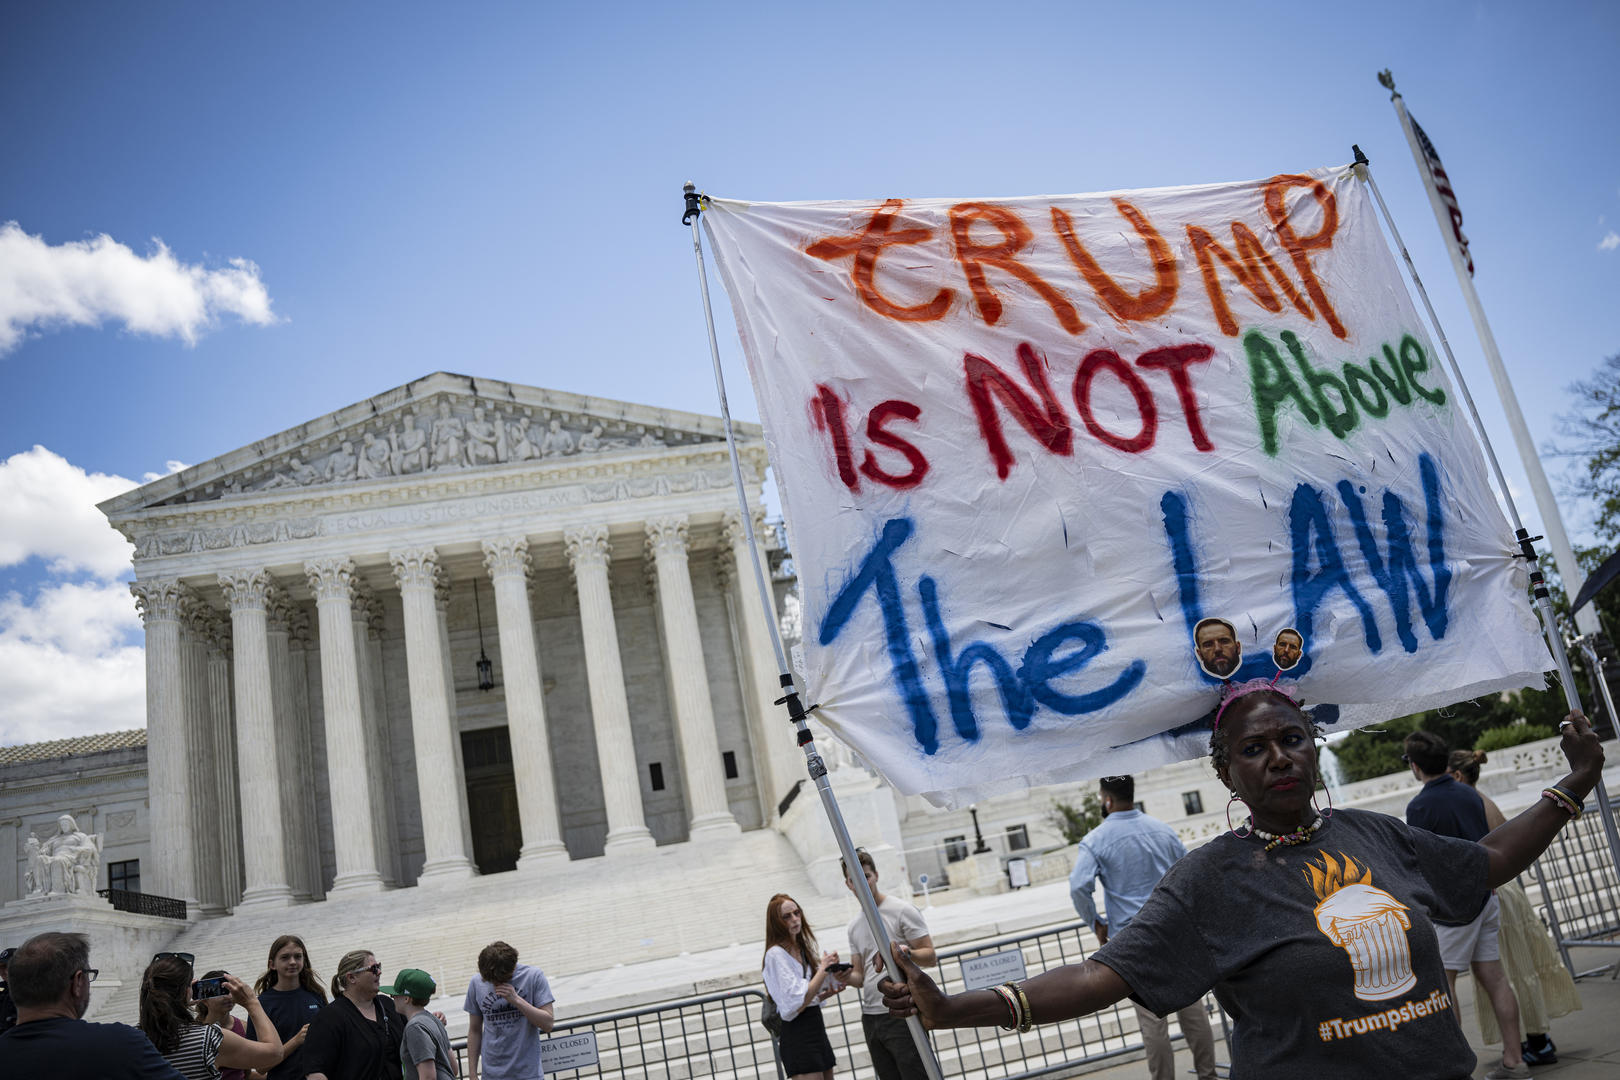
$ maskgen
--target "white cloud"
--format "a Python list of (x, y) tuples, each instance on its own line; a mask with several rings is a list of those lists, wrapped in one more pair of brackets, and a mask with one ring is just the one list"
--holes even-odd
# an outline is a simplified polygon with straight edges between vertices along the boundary
[(1599, 250), (1606, 251), (1610, 251), (1620, 248), (1620, 234), (1611, 229), (1605, 235), (1598, 245)]
[[(127, 584), (132, 548), (95, 507), (95, 503), (134, 487), (136, 482), (120, 476), (89, 472), (38, 445), (0, 463), (0, 567), (20, 564), (37, 557), (45, 562), (48, 573), (31, 598), (14, 591), (0, 596), (0, 744), (25, 743), (92, 733), (143, 727), (145, 721), (144, 654), (140, 638), (141, 622)], [(168, 462), (170, 472), (184, 465)]]
[(44, 585), (31, 605), (14, 593), (0, 599), (0, 744), (20, 744), (145, 726), (144, 656), (142, 646), (128, 643), (141, 624), (126, 582), (81, 584), (64, 583)]
[(231, 259), (226, 267), (211, 269), (178, 261), (167, 246), (154, 238), (154, 250), (144, 258), (105, 234), (83, 241), (52, 245), (23, 231), (15, 221), (0, 225), (0, 356), (18, 346), (28, 331), (67, 325), (97, 326), (108, 320), (122, 322), (130, 331), (157, 336), (177, 336), (190, 345), (223, 314), (232, 314), (253, 325), (269, 325), (276, 321), (258, 266), (247, 259)]
[(16, 565), (36, 556), (44, 559), (54, 574), (88, 571), (103, 579), (115, 578), (129, 569), (133, 547), (111, 527), (94, 504), (134, 487), (134, 481), (119, 476), (88, 472), (39, 445), (0, 462), (0, 530), (0, 566)]

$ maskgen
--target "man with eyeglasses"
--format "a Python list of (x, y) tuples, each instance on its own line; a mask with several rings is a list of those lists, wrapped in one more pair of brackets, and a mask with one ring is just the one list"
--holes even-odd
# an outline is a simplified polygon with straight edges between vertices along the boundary
[(122, 1024), (92, 1024), (82, 1019), (90, 1001), (90, 987), (98, 972), (89, 966), (89, 941), (85, 935), (53, 932), (36, 935), (14, 951), (7, 966), (7, 983), (18, 1012), (17, 1025), (0, 1036), (0, 1077), (50, 1077), (54, 1080), (184, 1080), (180, 1074), (139, 1030)]

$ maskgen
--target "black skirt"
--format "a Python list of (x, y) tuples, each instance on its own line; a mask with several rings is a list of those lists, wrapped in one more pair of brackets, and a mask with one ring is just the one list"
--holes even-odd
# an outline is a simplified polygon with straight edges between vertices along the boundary
[(807, 1006), (794, 1019), (783, 1024), (779, 1037), (779, 1051), (784, 1070), (788, 1077), (810, 1073), (820, 1073), (835, 1067), (835, 1057), (826, 1033), (820, 1006)]

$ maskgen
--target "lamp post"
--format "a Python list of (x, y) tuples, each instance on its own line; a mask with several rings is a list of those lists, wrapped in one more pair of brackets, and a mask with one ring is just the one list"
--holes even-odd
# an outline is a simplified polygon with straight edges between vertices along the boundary
[(478, 591), (478, 584), (475, 578), (473, 585), (475, 600), (475, 610), (478, 626), (480, 649), (480, 657), (476, 664), (479, 690), (487, 692), (493, 688), (492, 662), (489, 660), (485, 651), (482, 631), (481, 608)]
[(975, 838), (974, 854), (986, 853), (990, 850), (982, 835), (977, 814), (976, 805), (969, 805), (970, 813), (973, 823)]

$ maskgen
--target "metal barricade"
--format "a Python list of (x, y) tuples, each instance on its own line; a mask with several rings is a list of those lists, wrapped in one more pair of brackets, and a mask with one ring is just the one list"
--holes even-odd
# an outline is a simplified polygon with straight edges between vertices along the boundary
[[(1612, 970), (1612, 977), (1620, 977), (1620, 961), (1583, 972), (1576, 972), (1569, 947), (1620, 948), (1620, 885), (1598, 814), (1589, 812), (1563, 828), (1533, 868), (1547, 920), (1567, 969), (1577, 978)], [(1610, 806), (1620, 813), (1620, 799), (1613, 799)]]
[[(774, 1042), (757, 1022), (765, 996), (760, 989), (751, 988), (559, 1022), (547, 1042), (554, 1047), (592, 1043), (579, 1065), (547, 1065), (546, 1072), (583, 1077), (623, 1077), (627, 1080), (680, 1080), (708, 1076), (783, 1080)], [(1084, 1018), (1037, 1026), (1025, 1034), (994, 1028), (948, 1029), (930, 1033), (943, 1076), (1015, 1080), (1072, 1071), (1142, 1049), (1134, 1008), (1127, 1002)], [(1084, 959), (1083, 923), (1075, 923), (940, 951), (930, 975), (949, 993), (961, 992), (975, 973), (995, 982), (1020, 979)], [(823, 1002), (823, 1019), (843, 1076), (868, 1077), (873, 1074), (862, 1028), (859, 991), (852, 988)], [(1227, 1019), (1210, 997), (1204, 1003), (1219, 1019), (1218, 1040), (1228, 1040)], [(465, 1041), (453, 1044), (465, 1070)]]
[[(939, 1029), (930, 1034), (944, 1077), (983, 1077), (1010, 1080), (1084, 1070), (1085, 1066), (1141, 1050), (1142, 1044), (1133, 1005), (1124, 1002), (1084, 1018), (1040, 1025), (1023, 1034), (998, 1028)], [(939, 951), (930, 976), (948, 993), (959, 993), (970, 985), (965, 979), (976, 972), (983, 975), (970, 984), (975, 987), (1034, 976), (1050, 969), (1083, 961), (1087, 955), (1082, 936), (1084, 924), (1077, 922)], [(841, 1072), (871, 1076), (861, 1023), (858, 991), (839, 994), (823, 1005), (824, 1019), (839, 1055)], [(1220, 1017), (1220, 1040), (1227, 1038), (1226, 1019), (1210, 997), (1204, 1005)], [(1181, 1034), (1173, 1027), (1173, 1040), (1181, 1042)], [(846, 1044), (840, 1050), (838, 1032)]]
[[(711, 1076), (752, 1080), (784, 1080), (774, 1041), (758, 1021), (764, 1001), (763, 990), (751, 988), (661, 1003), (636, 1009), (559, 1021), (546, 1039), (547, 1055), (554, 1058), (544, 1071), (572, 1077), (611, 1077), (626, 1080), (681, 1080)], [(452, 1043), (463, 1076), (467, 1075), (466, 1040)], [(552, 1048), (567, 1048), (567, 1055), (552, 1055)]]

